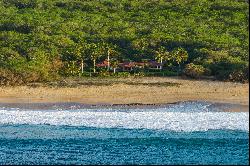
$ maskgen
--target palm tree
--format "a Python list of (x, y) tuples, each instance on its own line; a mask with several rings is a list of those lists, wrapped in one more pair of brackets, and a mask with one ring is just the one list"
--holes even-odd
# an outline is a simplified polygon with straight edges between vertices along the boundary
[(90, 55), (90, 59), (92, 60), (93, 64), (93, 72), (96, 73), (96, 60), (102, 56), (102, 52), (101, 48), (99, 44), (91, 43), (92, 44), (87, 44), (86, 46), (87, 50)]
[(113, 69), (113, 73), (116, 73), (116, 68), (117, 68), (119, 63), (118, 60), (113, 60), (111, 63), (111, 65)]
[[(156, 55), (155, 59), (162, 64), (163, 62), (163, 60), (170, 60), (171, 58), (171, 54), (165, 49), (166, 48), (162, 46), (156, 51)], [(162, 69), (162, 66), (160, 66), (160, 69)]]
[(74, 55), (75, 53), (76, 58), (81, 60), (81, 73), (83, 73), (84, 62), (84, 58), (83, 55), (84, 57), (83, 51), (83, 47), (81, 45), (77, 45), (74, 50)]
[(107, 56), (108, 65), (107, 69), (109, 72), (110, 68), (110, 61), (111, 57), (113, 57), (119, 54), (118, 53), (116, 50), (117, 46), (116, 48), (116, 45), (114, 45), (107, 43), (103, 43), (103, 46), (102, 44), (104, 54), (108, 55)]
[(174, 61), (178, 64), (179, 68), (178, 70), (178, 74), (179, 76), (180, 68), (181, 63), (182, 63), (186, 61), (187, 61), (188, 57), (188, 52), (184, 49), (180, 47), (178, 48), (173, 50), (172, 54), (173, 56)]

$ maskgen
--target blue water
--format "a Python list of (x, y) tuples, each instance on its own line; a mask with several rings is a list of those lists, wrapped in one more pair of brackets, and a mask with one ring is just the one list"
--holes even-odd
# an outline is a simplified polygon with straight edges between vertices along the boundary
[[(207, 103), (184, 103), (168, 108), (146, 109), (143, 110), (139, 109), (118, 110), (108, 109), (95, 110), (91, 109), (73, 110), (38, 110), (0, 109), (0, 164), (111, 164), (115, 165), (122, 164), (222, 164), (248, 164), (249, 158), (249, 113), (243, 112), (238, 113), (222, 112), (217, 112), (209, 108)], [(182, 109), (190, 108), (184, 112)]]

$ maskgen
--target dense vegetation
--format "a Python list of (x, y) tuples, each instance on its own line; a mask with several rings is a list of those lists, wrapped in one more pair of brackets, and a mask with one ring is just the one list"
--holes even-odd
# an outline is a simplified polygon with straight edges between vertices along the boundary
[[(64, 76), (86, 75), (86, 72), (94, 71), (93, 64), (104, 60), (109, 53), (111, 57), (112, 65), (116, 65), (118, 61), (128, 60), (139, 61), (146, 59), (156, 59), (160, 56), (166, 63), (163, 69), (169, 71), (177, 71), (179, 65), (185, 74), (194, 77), (204, 75), (210, 75), (220, 79), (228, 79), (238, 81), (248, 80), (249, 40), (249, 29), (248, 24), (249, 10), (248, 1), (244, 0), (0, 0), (0, 83), (20, 83), (49, 80)], [(187, 59), (177, 57), (180, 51), (188, 54)]]

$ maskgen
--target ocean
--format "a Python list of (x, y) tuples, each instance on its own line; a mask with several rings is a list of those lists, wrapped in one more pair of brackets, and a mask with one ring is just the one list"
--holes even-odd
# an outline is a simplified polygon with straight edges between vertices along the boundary
[(71, 107), (67, 108), (63, 107), (51, 107), (51, 109), (32, 109), (4, 107), (0, 106), (0, 165), (7, 164), (74, 164), (106, 164), (115, 165), (134, 164), (138, 165), (143, 164), (159, 165), (166, 164), (174, 165), (181, 164), (218, 164), (222, 165), (241, 164), (247, 165), (249, 161), (249, 112), (225, 112), (220, 110), (220, 107), (208, 102), (193, 101), (191, 102), (182, 102), (163, 107), (137, 108), (83, 108)]

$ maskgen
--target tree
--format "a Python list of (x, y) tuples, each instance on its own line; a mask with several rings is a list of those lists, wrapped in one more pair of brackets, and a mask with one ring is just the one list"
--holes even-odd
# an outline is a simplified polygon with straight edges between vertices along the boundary
[(87, 45), (86, 47), (90, 55), (90, 59), (92, 60), (93, 64), (93, 72), (96, 73), (96, 60), (102, 56), (103, 54), (100, 44), (90, 43), (92, 44), (87, 44)]
[(118, 66), (119, 62), (118, 60), (114, 59), (115, 60), (111, 61), (111, 65), (113, 69), (113, 73), (116, 73), (116, 70)]
[(85, 49), (85, 44), (81, 43), (75, 43), (74, 45), (66, 47), (64, 50), (65, 52), (63, 54), (62, 58), (64, 62), (64, 64), (68, 67), (66, 67), (69, 71), (68, 75), (70, 73), (74, 75), (77, 74), (79, 74), (79, 69), (78, 62), (80, 62), (80, 70), (82, 74), (84, 70), (84, 59), (86, 58)]
[[(172, 59), (170, 58), (172, 58), (170, 53), (164, 48), (166, 47), (161, 46), (156, 52), (155, 59), (162, 64), (163, 62), (163, 60), (167, 60), (168, 61)], [(160, 69), (162, 69), (162, 66), (160, 66)]]
[[(171, 51), (170, 60), (164, 59), (165, 50), (159, 47), (162, 46), (169, 50), (180, 47), (185, 48), (188, 52), (188, 56), (189, 63), (199, 64), (212, 70), (212, 75), (215, 76), (218, 70), (214, 65), (209, 64), (211, 59), (208, 54), (202, 51), (202, 49), (209, 50), (214, 56), (215, 61), (219, 55), (214, 52), (226, 51), (225, 58), (230, 56), (248, 63), (249, 57), (248, 48), (249, 50), (249, 2), (242, 0), (222, 0), (218, 1), (206, 0), (188, 0), (184, 1), (176, 0), (157, 0), (153, 1), (147, 0), (124, 0), (120, 1), (110, 0), (103, 1), (97, 0), (86, 1), (82, 0), (57, 0), (53, 1), (45, 0), (0, 0), (0, 68), (6, 69), (8, 66), (10, 72), (26, 67), (30, 57), (32, 54), (43, 57), (35, 62), (36, 64), (45, 59), (49, 62), (58, 62), (64, 64), (57, 76), (69, 73), (76, 75), (83, 71), (88, 66), (92, 66), (99, 56), (103, 55), (108, 61), (108, 71), (112, 65), (112, 61), (118, 59), (115, 52), (119, 52), (121, 59), (130, 59), (133, 61), (142, 61), (142, 59), (151, 59), (156, 58), (158, 62), (168, 61), (180, 67), (185, 60), (177, 58), (175, 60)], [(98, 43), (102, 43), (97, 47), (101, 49), (95, 57), (86, 45), (86, 43)], [(218, 77), (222, 77), (227, 68), (235, 65), (232, 63), (225, 63), (225, 67), (220, 69), (221, 73)], [(40, 48), (30, 53), (27, 50), (32, 47)], [(42, 65), (48, 69), (51, 65)], [(217, 67), (221, 67), (219, 61)], [(240, 64), (240, 70), (244, 70)], [(10, 58), (15, 56), (19, 58)], [(32, 69), (30, 72), (36, 72)]]
[(116, 47), (118, 46), (107, 43), (103, 43), (102, 46), (103, 51), (104, 55), (105, 55), (107, 56), (108, 66), (107, 70), (109, 71), (110, 69), (110, 64), (111, 58), (113, 58), (119, 54), (116, 50), (118, 48)]
[(187, 61), (188, 57), (188, 52), (182, 48), (180, 47), (178, 48), (173, 50), (172, 54), (174, 62), (175, 62), (177, 63), (179, 68), (178, 73), (180, 72), (181, 63), (182, 63), (186, 61)]
[(79, 44), (78, 46), (77, 44), (74, 48), (73, 52), (76, 57), (76, 59), (81, 61), (81, 73), (83, 73), (84, 67), (84, 54), (85, 56), (84, 51), (84, 46), (83, 46)]

